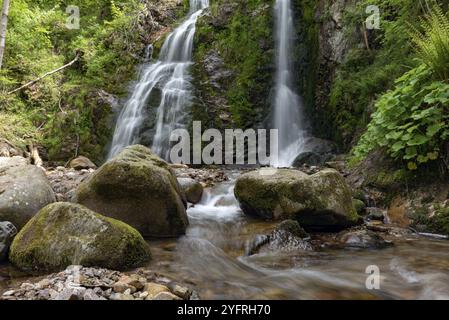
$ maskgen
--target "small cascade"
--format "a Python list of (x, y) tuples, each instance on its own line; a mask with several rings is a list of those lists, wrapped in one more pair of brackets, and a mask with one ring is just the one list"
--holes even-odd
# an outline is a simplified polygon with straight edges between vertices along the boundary
[[(162, 157), (168, 160), (169, 148), (169, 137), (173, 130), (184, 127), (186, 121), (187, 109), (191, 101), (191, 79), (188, 70), (192, 62), (192, 51), (197, 19), (209, 4), (209, 0), (190, 0), (190, 11), (187, 19), (168, 36), (162, 47), (159, 58), (156, 62), (145, 65), (141, 73), (140, 79), (135, 86), (118, 119), (115, 130), (111, 147), (108, 158), (112, 157), (125, 147), (140, 142), (140, 130), (143, 122), (147, 116), (146, 109), (150, 107), (157, 107), (155, 125), (155, 131), (153, 139), (152, 150)], [(147, 59), (151, 59), (152, 47), (148, 47), (146, 53)], [(151, 105), (158, 95), (158, 105)]]

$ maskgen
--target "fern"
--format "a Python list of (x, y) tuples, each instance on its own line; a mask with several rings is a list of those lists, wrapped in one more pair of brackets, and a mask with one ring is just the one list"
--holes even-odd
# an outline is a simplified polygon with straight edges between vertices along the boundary
[(435, 4), (427, 15), (421, 19), (420, 27), (418, 28), (411, 27), (410, 35), (413, 43), (415, 45), (418, 58), (425, 64), (432, 69), (435, 75), (441, 80), (445, 81), (449, 80), (449, 19), (447, 16), (439, 6)]

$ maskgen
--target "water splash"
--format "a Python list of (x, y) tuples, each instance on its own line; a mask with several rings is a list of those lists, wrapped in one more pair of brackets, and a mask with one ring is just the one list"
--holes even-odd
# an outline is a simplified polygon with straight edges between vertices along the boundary
[[(191, 104), (191, 79), (188, 70), (192, 62), (193, 41), (196, 28), (196, 22), (204, 8), (208, 7), (210, 0), (190, 0), (190, 11), (187, 19), (168, 36), (163, 45), (158, 60), (145, 66), (138, 82), (135, 86), (118, 119), (113, 138), (108, 158), (112, 157), (122, 150), (126, 146), (140, 142), (140, 131), (143, 122), (147, 116), (146, 110), (149, 103), (152, 108), (154, 97), (160, 94), (159, 102), (156, 115), (155, 132), (153, 139), (152, 150), (164, 158), (168, 160), (170, 134), (174, 130), (185, 126), (187, 113), (186, 108)], [(148, 58), (151, 50), (147, 50)]]

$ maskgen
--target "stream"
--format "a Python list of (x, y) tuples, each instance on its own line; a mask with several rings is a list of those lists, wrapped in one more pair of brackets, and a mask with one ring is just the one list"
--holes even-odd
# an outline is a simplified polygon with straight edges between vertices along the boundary
[[(289, 250), (275, 251), (246, 256), (245, 251), (248, 244), (257, 234), (268, 234), (276, 223), (256, 221), (243, 215), (233, 194), (233, 172), (230, 180), (206, 190), (200, 203), (188, 209), (190, 224), (186, 235), (178, 239), (150, 241), (153, 258), (148, 268), (187, 284), (196, 289), (202, 299), (449, 299), (449, 242), (445, 240), (431, 240), (414, 236), (397, 238), (393, 247), (379, 250), (356, 250), (323, 248), (317, 251)], [(25, 281), (33, 281), (39, 279), (24, 275), (8, 264), (0, 266), (0, 292)], [(378, 265), (381, 277), (380, 290), (367, 290), (365, 284), (368, 275), (364, 272), (369, 265)]]
[[(268, 233), (274, 227), (273, 223), (256, 221), (243, 215), (233, 194), (233, 182), (227, 182), (216, 186), (206, 192), (201, 203), (188, 210), (190, 226), (185, 236), (177, 240), (152, 242), (154, 260), (151, 267), (195, 286), (203, 299), (449, 299), (449, 242), (410, 237), (398, 239), (393, 247), (377, 250), (324, 249), (320, 251), (308, 251), (296, 250), (285, 252), (274, 252), (245, 256), (245, 248), (255, 235)], [(380, 290), (367, 290), (365, 284), (368, 275), (365, 271), (368, 265), (376, 265), (380, 268), (381, 282)]]

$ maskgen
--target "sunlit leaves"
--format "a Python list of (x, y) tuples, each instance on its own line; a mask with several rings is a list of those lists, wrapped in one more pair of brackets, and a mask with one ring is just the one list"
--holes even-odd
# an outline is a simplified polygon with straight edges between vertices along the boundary
[(355, 157), (363, 157), (376, 148), (384, 147), (392, 157), (399, 160), (406, 160), (408, 170), (417, 170), (420, 165), (439, 159), (440, 149), (444, 142), (449, 136), (449, 117), (448, 113), (449, 101), (449, 84), (441, 81), (435, 81), (431, 69), (425, 65), (421, 65), (405, 74), (396, 81), (396, 88), (382, 96), (376, 103), (376, 110), (372, 117), (370, 125), (354, 150)]

